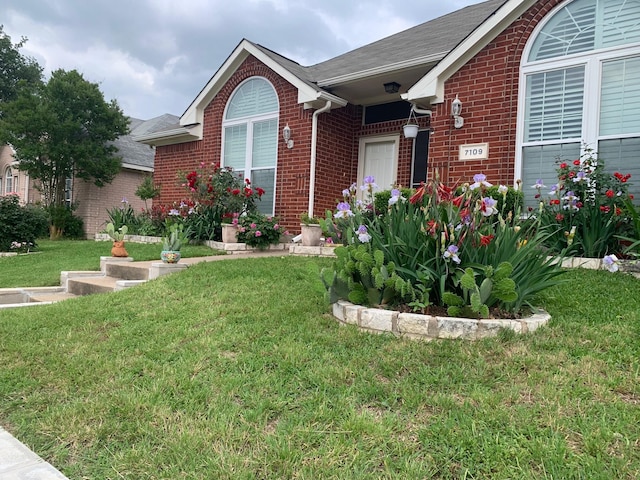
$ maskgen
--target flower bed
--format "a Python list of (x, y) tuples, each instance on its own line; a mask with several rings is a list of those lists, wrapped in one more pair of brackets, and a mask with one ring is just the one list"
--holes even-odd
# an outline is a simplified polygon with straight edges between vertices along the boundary
[(496, 336), (501, 329), (509, 329), (517, 333), (529, 333), (548, 323), (550, 315), (542, 310), (536, 311), (533, 315), (520, 319), (476, 319), (453, 317), (446, 317), (409, 313), (401, 313), (396, 311), (365, 307), (340, 300), (332, 305), (334, 317), (343, 324), (355, 325), (362, 330), (377, 333), (390, 333), (401, 337), (424, 340), (441, 339), (465, 339), (472, 340)]

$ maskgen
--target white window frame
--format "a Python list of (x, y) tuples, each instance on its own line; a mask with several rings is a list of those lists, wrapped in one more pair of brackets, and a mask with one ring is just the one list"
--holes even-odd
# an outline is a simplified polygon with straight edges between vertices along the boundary
[[(585, 146), (597, 150), (599, 140), (639, 137), (638, 134), (621, 134), (605, 136), (599, 136), (600, 106), (600, 94), (602, 75), (602, 66), (604, 62), (608, 61), (640, 56), (640, 45), (618, 46), (578, 53), (554, 59), (529, 62), (528, 59), (535, 40), (548, 21), (570, 2), (566, 2), (559, 5), (551, 12), (547, 16), (545, 21), (539, 23), (528, 41), (522, 54), (519, 81), (519, 91), (517, 121), (517, 131), (514, 184), (517, 180), (522, 179), (523, 169), (523, 149), (529, 146), (554, 145), (565, 143), (580, 143), (582, 154)], [(528, 75), (565, 68), (576, 67), (584, 64), (585, 70), (585, 76), (582, 127), (582, 136), (578, 138), (529, 142), (524, 142), (525, 130), (525, 120), (526, 84)], [(590, 101), (596, 97), (597, 101)]]
[(233, 98), (240, 88), (250, 80), (261, 79), (267, 82), (272, 88), (277, 100), (279, 107), (280, 103), (276, 89), (270, 81), (264, 77), (258, 76), (253, 76), (240, 83), (234, 90), (227, 101), (223, 114), (221, 141), (221, 165), (224, 166), (224, 151), (226, 132), (226, 128), (245, 124), (247, 125), (245, 159), (245, 165), (243, 171), (244, 177), (250, 179), (253, 183), (252, 173), (255, 171), (274, 169), (274, 182), (273, 186), (265, 186), (258, 184), (257, 186), (263, 188), (273, 188), (273, 201), (269, 215), (275, 215), (278, 155), (277, 154), (278, 148), (276, 148), (276, 156), (273, 167), (261, 167), (253, 168), (252, 164), (253, 154), (253, 129), (255, 124), (266, 121), (276, 119), (276, 126), (277, 143), (279, 140), (280, 125), (279, 118), (279, 108), (273, 112), (236, 118), (229, 120), (226, 119), (229, 107)]

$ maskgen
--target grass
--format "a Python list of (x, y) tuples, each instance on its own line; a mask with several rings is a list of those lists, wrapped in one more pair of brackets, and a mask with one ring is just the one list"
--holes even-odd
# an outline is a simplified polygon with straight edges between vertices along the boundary
[(524, 337), (506, 332), (498, 338), (474, 342), (454, 341), (415, 342), (339, 326), (328, 313), (318, 272), (330, 260), (284, 257), (203, 263), (123, 292), (82, 298), (43, 307), (0, 311), (0, 423), (70, 478), (121, 479), (362, 479), (377, 478), (488, 479), (634, 479), (640, 477), (640, 282), (631, 276), (581, 270), (567, 272), (568, 283), (544, 294), (539, 303), (553, 315), (550, 325)]
[[(7, 257), (0, 257), (0, 288), (29, 286), (31, 287), (60, 285), (60, 271), (97, 271), (100, 267), (100, 256), (110, 256), (112, 243), (105, 241), (53, 241), (42, 239), (37, 242), (38, 250), (32, 254)], [(125, 243), (127, 253), (137, 261), (152, 260), (159, 260), (163, 244), (147, 244)], [(183, 258), (211, 255), (218, 253), (205, 245), (185, 245), (181, 251)]]

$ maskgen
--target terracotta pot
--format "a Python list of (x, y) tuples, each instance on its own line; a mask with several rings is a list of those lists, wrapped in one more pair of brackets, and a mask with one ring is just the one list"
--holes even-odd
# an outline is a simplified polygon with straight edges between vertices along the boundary
[(128, 254), (124, 246), (125, 242), (123, 241), (113, 241), (113, 246), (111, 250), (111, 255), (114, 257), (128, 257)]
[(222, 224), (222, 243), (238, 243), (238, 229), (236, 225), (230, 224)]

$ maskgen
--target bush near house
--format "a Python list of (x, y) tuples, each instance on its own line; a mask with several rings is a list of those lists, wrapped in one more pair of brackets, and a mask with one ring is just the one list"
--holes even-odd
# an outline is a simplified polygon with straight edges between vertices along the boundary
[(10, 194), (0, 198), (0, 251), (26, 251), (36, 249), (36, 239), (47, 235), (49, 222), (47, 213), (41, 208), (34, 206), (20, 206), (18, 195)]
[(636, 207), (632, 204), (633, 196), (628, 193), (630, 174), (616, 172), (612, 174), (605, 171), (605, 164), (592, 149), (586, 148), (584, 154), (578, 159), (558, 162), (556, 185), (545, 186), (541, 179), (533, 186), (537, 191), (535, 198), (539, 200), (539, 209), (532, 209), (532, 218), (553, 232), (544, 243), (554, 254), (565, 249), (573, 256), (599, 258), (609, 254), (621, 254), (623, 249), (620, 243), (620, 237), (629, 237), (637, 239), (638, 232), (634, 227), (633, 219), (637, 216)]

